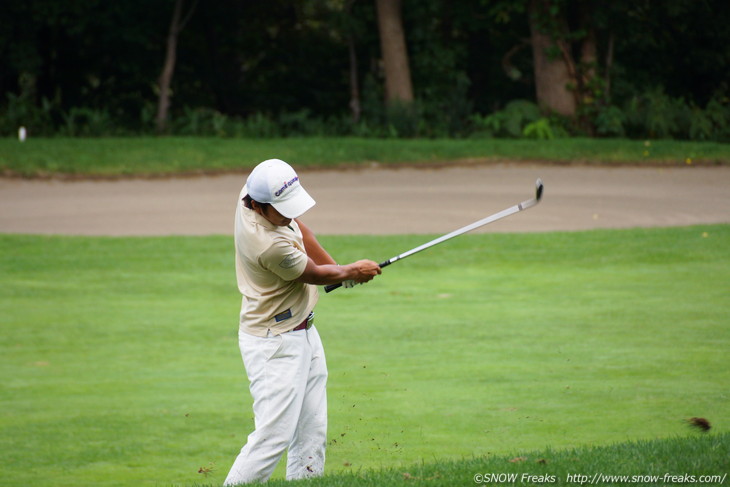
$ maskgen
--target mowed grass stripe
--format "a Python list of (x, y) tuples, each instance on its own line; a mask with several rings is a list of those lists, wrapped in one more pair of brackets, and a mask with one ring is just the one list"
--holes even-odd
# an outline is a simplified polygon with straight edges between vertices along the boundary
[(458, 162), (535, 161), (565, 163), (634, 165), (639, 164), (684, 166), (689, 165), (730, 165), (730, 145), (713, 142), (693, 142), (687, 141), (571, 138), (551, 140), (503, 139), (372, 139), (353, 137), (320, 137), (261, 139), (202, 137), (137, 137), (59, 138), (30, 138), (23, 144), (12, 138), (0, 138), (0, 173), (32, 177), (60, 175), (104, 177), (170, 175), (249, 170), (261, 161), (273, 157), (284, 159), (299, 170), (308, 167), (320, 168), (404, 164), (452, 164)]
[[(328, 470), (334, 473), (494, 456), (549, 447), (556, 450), (687, 435), (686, 417), (705, 416), (713, 425), (710, 435), (727, 432), (730, 328), (727, 315), (730, 274), (730, 225), (710, 225), (684, 228), (532, 234), (466, 235), (387, 268), (372, 284), (321, 296), (316, 322), (327, 348), (330, 377), (330, 421)], [(235, 286), (232, 239), (221, 237), (98, 238), (1, 235), (0, 240), (0, 370), (5, 378), (0, 393), (0, 458), (5, 472), (0, 485), (159, 485), (221, 482), (252, 426), (249, 395), (235, 335), (240, 297)], [(320, 237), (340, 262), (366, 257), (381, 260), (427, 241), (429, 236)]]

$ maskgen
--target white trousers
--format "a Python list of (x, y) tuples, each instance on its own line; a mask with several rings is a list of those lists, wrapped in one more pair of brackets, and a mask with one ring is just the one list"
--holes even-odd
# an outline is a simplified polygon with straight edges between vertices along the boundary
[(320, 337), (315, 327), (264, 338), (239, 332), (239, 345), (250, 384), (255, 420), (255, 429), (248, 437), (247, 442), (236, 459), (223, 485), (230, 486), (257, 481), (263, 482), (269, 479), (284, 452), (288, 450), (286, 476), (287, 480), (323, 475), (324, 469), (327, 426), (327, 403), (326, 392), (327, 370), (324, 352)]

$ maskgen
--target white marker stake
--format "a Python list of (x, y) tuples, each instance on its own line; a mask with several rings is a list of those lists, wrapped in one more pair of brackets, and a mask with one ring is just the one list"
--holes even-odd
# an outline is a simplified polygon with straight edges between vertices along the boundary
[(26, 140), (27, 134), (26, 128), (24, 126), (20, 126), (18, 132), (18, 138), (20, 142), (24, 142)]

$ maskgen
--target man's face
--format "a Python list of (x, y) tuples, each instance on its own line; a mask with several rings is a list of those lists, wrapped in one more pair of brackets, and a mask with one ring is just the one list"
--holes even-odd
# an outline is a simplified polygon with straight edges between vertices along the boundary
[(287, 218), (282, 215), (271, 205), (267, 205), (266, 207), (262, 208), (258, 206), (255, 207), (255, 211), (261, 215), (274, 225), (279, 226), (287, 226), (291, 224), (292, 219)]

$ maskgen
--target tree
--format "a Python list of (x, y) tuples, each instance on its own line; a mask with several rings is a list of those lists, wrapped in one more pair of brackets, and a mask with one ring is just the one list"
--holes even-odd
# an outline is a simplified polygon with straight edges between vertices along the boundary
[[(34, 0), (27, 2), (6, 2), (0, 21), (0, 133), (7, 134), (21, 121), (36, 134), (77, 133), (80, 125), (98, 126), (83, 133), (136, 134), (155, 127), (159, 110), (161, 124), (197, 127), (200, 117), (211, 117), (218, 112), (231, 120), (256, 116), (283, 127), (280, 133), (353, 129), (352, 123), (340, 123), (344, 114), (362, 122), (356, 129), (377, 131), (380, 127), (400, 135), (433, 135), (459, 132), (459, 121), (468, 122), (470, 113), (491, 114), (514, 99), (538, 99), (545, 110), (571, 114), (583, 133), (591, 133), (591, 123), (621, 122), (631, 103), (657, 92), (700, 109), (712, 100), (728, 111), (730, 52), (730, 13), (725, 0), (479, 0), (421, 0), (403, 5), (403, 0), (270, 0), (263, 2), (224, 0), (205, 3), (205, 9), (195, 10), (186, 25), (193, 0), (126, 0), (122, 2)], [(557, 81), (546, 82), (547, 67), (559, 69)], [(545, 87), (559, 94), (565, 105), (552, 102)], [(384, 100), (411, 100), (404, 110)], [(389, 19), (396, 27), (394, 36), (386, 27)]]
[[(595, 133), (594, 120), (601, 107), (610, 103), (609, 93), (611, 70), (614, 54), (614, 31), (612, 26), (621, 21), (617, 14), (622, 6), (616, 2), (608, 4), (586, 0), (575, 2), (568, 0), (529, 0), (528, 13), (533, 53), (535, 86), (537, 102), (545, 110), (573, 118), (582, 129), (591, 135)], [(599, 34), (603, 31), (604, 45), (599, 46)], [(619, 15), (626, 16), (625, 11), (630, 10), (629, 4)], [(599, 51), (603, 51), (603, 56), (599, 56)]]
[(568, 116), (575, 116), (577, 104), (575, 92), (569, 88), (576, 86), (575, 64), (566, 41), (567, 21), (558, 9), (552, 6), (550, 0), (530, 0), (528, 10), (534, 66), (534, 73), (537, 102), (544, 109)]
[(159, 78), (159, 94), (156, 121), (156, 128), (158, 133), (162, 133), (166, 130), (166, 126), (170, 104), (170, 88), (175, 68), (177, 48), (178, 36), (189, 20), (197, 4), (197, 0), (194, 0), (184, 18), (181, 20), (184, 0), (175, 0), (172, 18), (167, 38), (166, 53), (162, 71)]
[(376, 0), (376, 5), (385, 80), (385, 94), (387, 104), (393, 104), (399, 102), (410, 104), (413, 100), (413, 90), (409, 62), (401, 13), (401, 0)]

